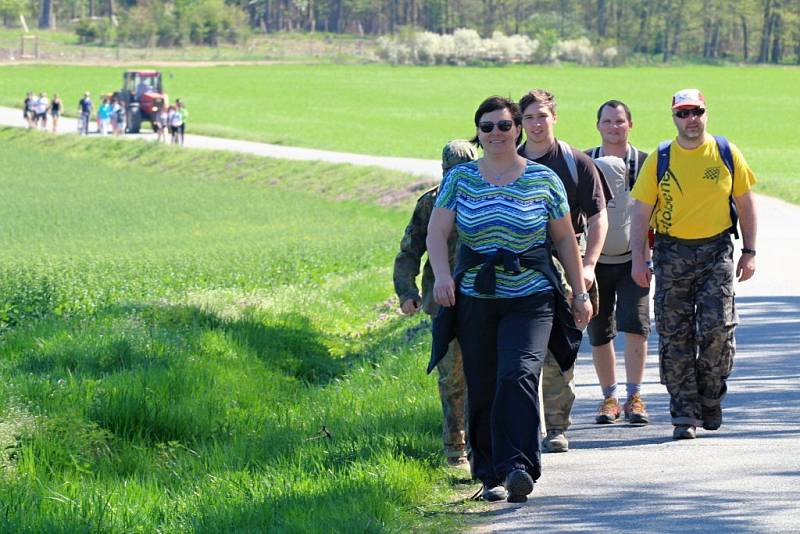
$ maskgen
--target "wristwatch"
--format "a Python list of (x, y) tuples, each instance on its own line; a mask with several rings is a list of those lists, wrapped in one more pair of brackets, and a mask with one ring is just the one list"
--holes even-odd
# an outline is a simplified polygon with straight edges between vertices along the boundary
[(753, 256), (757, 255), (756, 254), (756, 250), (754, 249), (746, 248), (742, 248), (741, 251), (744, 254), (749, 254)]
[(585, 302), (589, 301), (590, 297), (589, 293), (587, 292), (583, 292), (574, 295), (574, 300)]

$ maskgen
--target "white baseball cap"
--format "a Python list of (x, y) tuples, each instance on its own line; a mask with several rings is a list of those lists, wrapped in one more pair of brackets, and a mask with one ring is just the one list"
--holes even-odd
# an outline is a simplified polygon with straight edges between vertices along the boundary
[(684, 89), (675, 93), (672, 98), (672, 109), (675, 109), (683, 107), (706, 107), (706, 101), (704, 96), (699, 89)]

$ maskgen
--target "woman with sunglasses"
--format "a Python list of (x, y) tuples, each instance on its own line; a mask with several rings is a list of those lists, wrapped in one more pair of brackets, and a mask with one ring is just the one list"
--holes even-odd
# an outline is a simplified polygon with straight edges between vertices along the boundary
[[(495, 96), (482, 101), (475, 114), (476, 136), (475, 140), (485, 153), (481, 159), (454, 167), (443, 179), (428, 229), (427, 248), (435, 275), (434, 298), (442, 307), (434, 322), (434, 343), (431, 370), (454, 335), (462, 346), (464, 369), (467, 383), (472, 472), (483, 484), (482, 497), (493, 502), (505, 498), (512, 502), (525, 502), (541, 472), (538, 382), (547, 344), (561, 343), (572, 361), (561, 363), (568, 368), (577, 353), (581, 332), (574, 324), (585, 325), (591, 314), (582, 274), (580, 258), (569, 217), (569, 210), (562, 182), (551, 170), (517, 155), (516, 149), (522, 132), (520, 107), (509, 99)], [(554, 245), (576, 294), (571, 310), (565, 299), (551, 260), (549, 243)], [(461, 243), (455, 270), (451, 276), (446, 243), (455, 223)]]

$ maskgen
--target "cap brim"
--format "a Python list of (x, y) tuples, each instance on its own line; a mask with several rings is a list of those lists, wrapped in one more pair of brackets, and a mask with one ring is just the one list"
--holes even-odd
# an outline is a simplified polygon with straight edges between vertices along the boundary
[(705, 107), (705, 102), (697, 100), (691, 100), (685, 101), (679, 103), (672, 106), (672, 109), (677, 109), (687, 107)]

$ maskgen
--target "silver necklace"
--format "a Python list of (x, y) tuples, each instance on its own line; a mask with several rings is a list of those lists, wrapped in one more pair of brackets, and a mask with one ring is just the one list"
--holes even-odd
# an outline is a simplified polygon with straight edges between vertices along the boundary
[(512, 164), (502, 171), (496, 174), (489, 172), (488, 166), (488, 162), (484, 162), (487, 168), (487, 171), (489, 175), (488, 178), (490, 182), (497, 183), (503, 181), (506, 175), (511, 171), (518, 165), (516, 161), (512, 163)]

